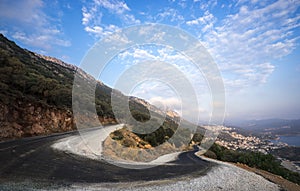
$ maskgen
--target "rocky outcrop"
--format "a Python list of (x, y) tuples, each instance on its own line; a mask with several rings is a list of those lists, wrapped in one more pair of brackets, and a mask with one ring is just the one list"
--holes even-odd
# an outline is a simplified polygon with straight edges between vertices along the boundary
[(67, 110), (36, 104), (18, 102), (13, 105), (0, 104), (0, 140), (2, 141), (7, 139), (11, 139), (24, 137), (38, 135), (44, 135), (53, 133), (58, 132), (62, 132), (69, 131), (75, 129), (73, 122), (73, 118), (71, 112)]
[[(38, 135), (48, 135), (54, 133), (71, 131), (72, 130), (76, 130), (76, 126), (74, 122), (72, 111), (55, 107), (47, 106), (40, 104), (24, 103), (18, 100), (14, 105), (0, 104), (0, 141)], [(102, 125), (112, 124), (116, 124), (116, 122), (113, 118), (103, 117), (99, 117), (99, 121), (100, 121)], [(89, 123), (90, 121), (89, 116), (85, 115), (81, 115), (78, 120)]]
[(151, 104), (143, 99), (136, 97), (130, 96), (129, 98), (130, 100), (140, 104), (144, 106), (149, 110), (150, 110), (163, 116), (165, 116), (165, 115), (170, 118), (176, 121), (179, 121), (180, 119), (180, 115), (176, 112), (171, 110), (167, 110), (165, 111), (161, 109), (160, 109), (154, 105)]

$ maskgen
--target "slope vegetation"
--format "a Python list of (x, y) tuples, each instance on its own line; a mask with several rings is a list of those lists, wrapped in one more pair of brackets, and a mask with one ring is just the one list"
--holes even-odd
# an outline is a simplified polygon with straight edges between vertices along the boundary
[[(150, 117), (149, 109), (155, 110), (155, 117), (160, 119), (162, 112), (142, 99), (125, 96), (120, 91), (115, 91), (111, 88), (96, 80), (76, 66), (67, 64), (57, 59), (40, 55), (30, 51), (21, 48), (17, 45), (0, 34), (0, 132), (0, 141), (36, 135), (42, 135), (73, 130), (76, 129), (74, 121), (74, 117), (72, 109), (72, 90), (75, 73), (79, 74), (79, 78), (88, 84), (92, 83), (96, 84), (95, 95), (91, 100), (95, 100), (97, 115), (97, 119), (104, 125), (117, 123), (111, 105), (111, 97), (112, 91), (117, 94), (118, 101), (128, 101), (130, 109), (131, 115), (139, 121), (147, 121)], [(90, 104), (86, 104), (85, 100), (89, 95), (90, 87), (82, 85), (80, 95), (80, 99), (75, 98), (75, 107), (80, 107), (81, 112), (77, 120), (86, 123), (88, 128), (97, 124), (88, 114), (92, 109)], [(176, 118), (167, 115), (169, 125), (172, 124), (172, 130), (176, 129), (174, 122), (170, 123)], [(134, 122), (128, 121), (125, 116), (120, 122), (129, 124)], [(121, 112), (125, 108), (119, 108)]]

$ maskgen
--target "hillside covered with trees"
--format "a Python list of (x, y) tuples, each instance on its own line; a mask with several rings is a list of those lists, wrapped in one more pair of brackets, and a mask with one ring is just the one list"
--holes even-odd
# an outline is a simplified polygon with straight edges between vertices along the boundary
[[(115, 118), (111, 104), (111, 96), (113, 89), (96, 80), (91, 76), (79, 68), (75, 66), (67, 64), (57, 59), (40, 55), (30, 51), (21, 48), (13, 42), (7, 39), (1, 33), (0, 38), (0, 134), (0, 141), (5, 140), (37, 135), (42, 135), (73, 130), (76, 130), (72, 108), (71, 106), (80, 107), (81, 114), (77, 120), (85, 122), (90, 126), (94, 125), (86, 114), (92, 109), (90, 104), (86, 104), (85, 99), (92, 95), (87, 93), (89, 90), (85, 84), (81, 86), (80, 99), (73, 98), (75, 100), (72, 106), (72, 90), (74, 77), (76, 71), (81, 81), (96, 83), (95, 96), (91, 98), (94, 100), (99, 121), (104, 125), (118, 123)], [(139, 100), (124, 95), (120, 92), (114, 91), (117, 95), (118, 101), (128, 101), (131, 113), (136, 120), (143, 121), (150, 119), (150, 114), (146, 102), (136, 101)], [(168, 124), (171, 124), (173, 130), (177, 128), (171, 117), (168, 117)], [(125, 117), (120, 122), (129, 123), (133, 121), (126, 121)], [(155, 116), (159, 118), (161, 116), (158, 112)], [(119, 108), (122, 112), (123, 108)]]

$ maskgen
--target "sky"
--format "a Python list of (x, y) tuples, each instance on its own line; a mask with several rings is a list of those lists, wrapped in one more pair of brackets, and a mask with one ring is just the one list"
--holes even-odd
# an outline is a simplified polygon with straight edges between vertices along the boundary
[[(235, 0), (231, 1), (203, 0), (163, 0), (159, 1), (141, 0), (96, 0), (90, 1), (84, 0), (72, 1), (62, 0), (58, 1), (26, 0), (0, 0), (0, 32), (24, 48), (46, 55), (58, 58), (68, 63), (79, 66), (88, 51), (97, 42), (116, 32), (128, 27), (152, 23), (164, 24), (181, 29), (199, 40), (212, 57), (220, 70), (225, 87), (226, 105), (225, 120), (280, 118), (300, 118), (300, 27), (300, 0)], [(196, 91), (199, 104), (198, 110), (205, 119), (211, 115), (212, 107), (210, 88), (200, 71), (195, 72), (193, 64), (177, 51), (164, 46), (143, 45), (130, 48), (126, 51), (119, 54), (109, 63), (98, 79), (112, 87), (120, 75), (133, 65), (148, 59), (160, 60), (171, 63), (184, 73), (191, 82)], [(173, 109), (180, 113), (185, 108), (175, 92), (171, 90), (169, 86), (160, 82), (147, 81), (140, 84), (131, 93), (153, 103), (164, 104), (160, 107)]]

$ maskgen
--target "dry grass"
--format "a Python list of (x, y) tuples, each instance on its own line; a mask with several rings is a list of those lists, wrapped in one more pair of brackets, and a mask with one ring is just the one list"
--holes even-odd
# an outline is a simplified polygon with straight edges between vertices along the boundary
[(179, 151), (179, 148), (175, 148), (174, 145), (167, 142), (156, 147), (152, 147), (149, 143), (141, 139), (136, 135), (125, 129), (121, 129), (111, 133), (109, 137), (107, 137), (103, 144), (103, 155), (108, 158), (116, 160), (123, 160), (139, 162), (148, 162), (154, 160), (160, 156), (174, 152)]

